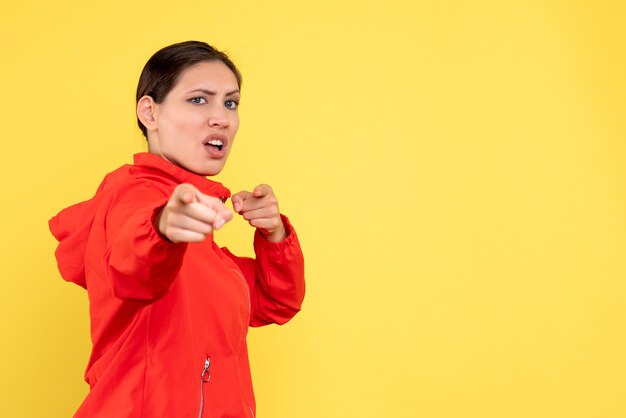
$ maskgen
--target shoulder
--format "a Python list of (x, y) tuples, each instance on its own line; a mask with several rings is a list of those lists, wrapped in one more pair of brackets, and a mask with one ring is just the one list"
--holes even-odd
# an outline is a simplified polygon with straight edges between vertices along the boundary
[(144, 206), (148, 207), (167, 200), (178, 183), (175, 179), (160, 170), (132, 165), (124, 165), (105, 176), (96, 194), (99, 198), (98, 200), (102, 203), (101, 208), (107, 212), (115, 207), (122, 206), (129, 206), (137, 208)]
[(102, 182), (98, 191), (101, 192), (108, 192), (114, 195), (122, 195), (137, 189), (147, 189), (156, 193), (165, 194), (169, 195), (179, 182), (173, 177), (167, 173), (155, 168), (133, 165), (125, 165), (106, 175)]

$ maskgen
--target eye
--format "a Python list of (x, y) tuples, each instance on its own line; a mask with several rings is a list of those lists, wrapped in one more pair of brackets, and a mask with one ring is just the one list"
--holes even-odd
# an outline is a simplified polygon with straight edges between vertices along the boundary
[(239, 102), (235, 100), (228, 100), (226, 101), (225, 102), (225, 107), (229, 109), (237, 109)]
[(207, 100), (203, 97), (194, 97), (188, 100), (188, 101), (193, 104), (206, 104), (207, 102)]

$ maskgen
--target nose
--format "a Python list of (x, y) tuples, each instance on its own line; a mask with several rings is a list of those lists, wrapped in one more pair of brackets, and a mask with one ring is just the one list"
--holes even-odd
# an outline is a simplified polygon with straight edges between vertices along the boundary
[(211, 127), (221, 128), (225, 128), (229, 126), (229, 122), (227, 114), (227, 110), (221, 103), (211, 107), (208, 117), (208, 125)]

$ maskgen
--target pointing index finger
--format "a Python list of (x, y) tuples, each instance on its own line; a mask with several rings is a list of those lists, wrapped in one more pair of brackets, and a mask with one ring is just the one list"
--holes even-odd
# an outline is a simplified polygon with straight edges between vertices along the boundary
[(245, 190), (240, 192), (239, 192), (231, 196), (231, 201), (233, 205), (233, 208), (235, 212), (240, 213), (243, 209), (243, 202), (249, 198), (254, 195), (250, 192)]

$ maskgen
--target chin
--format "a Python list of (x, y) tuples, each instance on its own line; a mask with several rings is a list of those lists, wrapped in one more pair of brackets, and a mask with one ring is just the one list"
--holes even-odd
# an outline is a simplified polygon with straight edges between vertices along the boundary
[(215, 176), (219, 174), (222, 170), (224, 167), (223, 163), (222, 165), (218, 166), (210, 167), (203, 166), (205, 167), (198, 167), (198, 170), (196, 170), (190, 169), (189, 171), (193, 172), (196, 174), (206, 177)]
[(205, 177), (210, 177), (218, 175), (221, 171), (220, 169), (220, 171), (216, 171), (200, 173), (196, 173), (198, 174)]
[(206, 177), (218, 175), (223, 169), (226, 163), (226, 155), (220, 159), (203, 158), (185, 159), (187, 160), (180, 159), (178, 165), (188, 171), (198, 175)]

